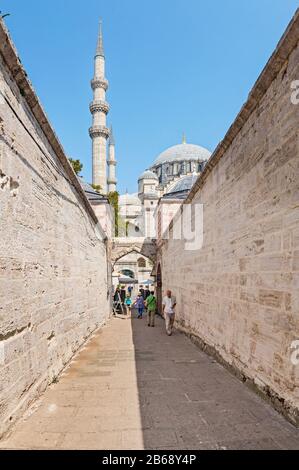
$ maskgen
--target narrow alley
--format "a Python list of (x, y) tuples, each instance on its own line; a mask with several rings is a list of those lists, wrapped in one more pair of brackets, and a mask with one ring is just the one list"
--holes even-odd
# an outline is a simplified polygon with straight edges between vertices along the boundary
[(1, 444), (2, 449), (154, 449), (299, 449), (299, 431), (214, 360), (198, 349), (187, 337), (176, 331), (172, 337), (166, 336), (162, 319), (157, 318), (156, 328), (148, 328), (145, 319), (137, 320), (134, 315), (133, 319), (112, 318), (104, 328), (92, 337), (61, 376), (31, 408)]

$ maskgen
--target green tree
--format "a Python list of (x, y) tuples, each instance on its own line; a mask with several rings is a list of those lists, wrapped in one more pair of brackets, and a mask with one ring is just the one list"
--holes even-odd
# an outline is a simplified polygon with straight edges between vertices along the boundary
[(69, 158), (69, 160), (73, 168), (73, 169), (78, 176), (81, 172), (83, 168), (83, 164), (81, 163), (79, 159), (75, 160), (71, 158)]
[(126, 230), (126, 237), (128, 237), (129, 232), (129, 228), (130, 222), (128, 221), (126, 221), (126, 226), (125, 224)]
[(101, 185), (91, 184), (92, 187), (96, 192), (101, 193), (102, 188)]
[(112, 207), (114, 212), (115, 222), (115, 236), (117, 237), (119, 234), (119, 193), (116, 191), (112, 192), (109, 192), (108, 195), (108, 199)]

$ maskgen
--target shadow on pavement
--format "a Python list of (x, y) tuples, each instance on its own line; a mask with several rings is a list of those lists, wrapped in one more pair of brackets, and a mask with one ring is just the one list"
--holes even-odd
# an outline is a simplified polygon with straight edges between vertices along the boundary
[(281, 416), (212, 358), (208, 356), (199, 349), (184, 335), (176, 331), (170, 338), (166, 335), (164, 321), (156, 315), (156, 328), (147, 327), (147, 317), (138, 320), (134, 311), (131, 319), (133, 340), (135, 350), (136, 370), (144, 446), (146, 450), (155, 449), (278, 449), (299, 449), (299, 432)]

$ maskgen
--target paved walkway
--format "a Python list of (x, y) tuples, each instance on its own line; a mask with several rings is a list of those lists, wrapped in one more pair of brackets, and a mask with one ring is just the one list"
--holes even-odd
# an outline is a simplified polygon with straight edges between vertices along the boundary
[(165, 335), (163, 322), (158, 317), (156, 328), (147, 328), (145, 320), (113, 318), (105, 328), (93, 337), (64, 373), (57, 384), (53, 384), (16, 427), (9, 438), (1, 443), (0, 448), (19, 449), (175, 449), (299, 449), (299, 431), (217, 363), (198, 349), (183, 334), (175, 333), (171, 338)]

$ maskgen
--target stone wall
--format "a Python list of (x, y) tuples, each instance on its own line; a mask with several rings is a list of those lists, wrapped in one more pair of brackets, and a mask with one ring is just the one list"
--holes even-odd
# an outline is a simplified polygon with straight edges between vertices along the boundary
[(291, 342), (299, 339), (299, 158), (298, 139), (299, 105), (291, 102), (292, 82), (299, 79), (299, 22), (297, 13), (250, 94), (248, 100), (222, 142), (218, 146), (203, 173), (197, 181), (186, 203), (196, 204), (201, 203), (204, 207), (204, 240), (202, 249), (197, 251), (185, 251), (183, 241), (170, 240), (160, 243), (159, 259), (162, 269), (163, 290), (170, 288), (177, 297), (177, 326), (197, 340), (200, 344), (227, 364), (243, 378), (256, 387), (295, 423), (299, 424), (299, 366), (291, 362)]
[(91, 201), (91, 204), (94, 212), (107, 238), (110, 239), (114, 236), (114, 215), (110, 204), (107, 200), (100, 203)]
[(20, 63), (2, 22), (0, 22), (0, 299), (0, 437), (26, 408), (57, 376), (78, 349), (97, 327), (103, 324), (109, 312), (107, 277), (106, 242), (104, 234), (90, 205), (44, 113)]

